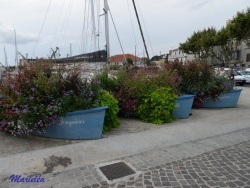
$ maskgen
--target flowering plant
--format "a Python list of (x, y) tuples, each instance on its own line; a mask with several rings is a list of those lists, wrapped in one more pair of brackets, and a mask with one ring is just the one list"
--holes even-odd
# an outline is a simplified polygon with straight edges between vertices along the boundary
[(78, 110), (82, 110), (98, 106), (100, 102), (99, 97), (99, 90), (101, 89), (98, 82), (94, 81), (88, 81), (82, 78), (80, 72), (73, 70), (60, 69), (55, 71), (51, 62), (41, 61), (37, 61), (37, 62), (20, 67), (18, 73), (14, 75), (10, 74), (5, 78), (0, 81), (0, 131), (12, 133), (14, 135), (28, 134), (34, 131), (42, 132), (56, 119), (58, 115), (63, 115), (67, 112)]
[[(140, 105), (145, 103), (144, 99), (150, 96), (152, 92), (156, 91), (159, 88), (171, 88), (175, 94), (180, 95), (178, 87), (180, 81), (177, 74), (169, 71), (165, 69), (161, 69), (157, 67), (142, 67), (140, 68), (135, 68), (120, 70), (115, 72), (114, 77), (110, 77), (109, 74), (104, 72), (100, 75), (98, 77), (101, 83), (101, 86), (107, 90), (111, 91), (115, 98), (117, 99), (119, 108), (119, 115), (127, 117), (138, 117), (140, 113), (136, 113), (136, 112)], [(163, 104), (159, 103), (158, 104), (157, 108)]]
[(233, 89), (234, 85), (232, 81), (222, 76), (217, 75), (212, 67), (207, 63), (202, 63), (194, 61), (185, 63), (186, 64), (182, 64), (182, 62), (174, 61), (176, 62), (170, 62), (170, 63), (166, 65), (166, 69), (171, 70), (177, 70), (181, 78), (181, 82), (179, 86), (178, 86), (181, 92), (183, 93), (190, 94), (194, 94), (196, 95), (194, 99), (193, 106), (193, 107), (197, 108), (201, 108), (203, 103), (204, 103), (207, 98), (211, 98), (215, 100), (217, 100), (222, 93), (225, 93)]

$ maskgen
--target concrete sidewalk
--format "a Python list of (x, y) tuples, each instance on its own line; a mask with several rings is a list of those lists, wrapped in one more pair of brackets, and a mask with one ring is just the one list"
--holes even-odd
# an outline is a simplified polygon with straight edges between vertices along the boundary
[[(27, 186), (34, 187), (48, 187), (52, 186), (63, 187), (82, 187), (86, 186), (99, 187), (161, 187), (158, 180), (156, 185), (151, 183), (152, 185), (141, 182), (136, 186), (135, 182), (133, 186), (128, 186), (127, 182), (133, 182), (126, 179), (112, 182), (106, 179), (104, 175), (98, 170), (98, 166), (116, 161), (124, 161), (132, 167), (136, 172), (133, 176), (139, 178), (152, 171), (148, 168), (153, 168), (158, 165), (162, 165), (166, 163), (194, 157), (210, 152), (226, 151), (233, 146), (239, 145), (235, 151), (241, 148), (249, 148), (250, 132), (250, 125), (249, 121), (250, 113), (250, 88), (244, 88), (241, 95), (237, 108), (219, 109), (201, 109), (192, 111), (193, 115), (189, 119), (183, 120), (178, 120), (173, 123), (151, 128), (151, 125), (143, 123), (137, 120), (122, 120), (122, 127), (125, 131), (117, 136), (115, 134), (119, 129), (115, 130), (109, 134), (105, 134), (103, 139), (77, 142), (72, 141), (70, 144), (60, 143), (59, 146), (51, 146), (47, 148), (33, 150), (22, 153), (12, 153), (6, 154), (0, 158), (0, 178), (2, 182), (0, 187)], [(46, 179), (46, 183), (34, 184), (10, 183), (9, 177), (13, 174), (21, 175), (25, 177), (40, 174)], [(141, 127), (144, 125), (149, 128), (145, 131), (138, 132), (131, 127)], [(247, 180), (243, 186), (247, 186)], [(132, 131), (128, 131), (129, 127)], [(209, 185), (208, 183), (203, 185)], [(173, 185), (167, 185), (174, 187)]]

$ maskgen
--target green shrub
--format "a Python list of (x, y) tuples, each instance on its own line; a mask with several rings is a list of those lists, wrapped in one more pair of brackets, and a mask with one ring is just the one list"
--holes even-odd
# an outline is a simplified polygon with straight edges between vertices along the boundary
[(174, 75), (171, 71), (159, 69), (158, 67), (152, 67), (148, 68), (142, 68), (138, 70), (133, 70), (129, 72), (128, 72), (123, 85), (131, 96), (135, 97), (138, 101), (144, 98), (144, 96), (150, 93), (160, 87), (164, 87), (171, 88), (177, 93), (179, 94), (179, 93), (177, 88), (179, 83), (176, 79), (176, 75)]
[(163, 70), (156, 67), (144, 67), (142, 68), (134, 68), (123, 72), (123, 79), (120, 83), (119, 87), (112, 91), (112, 93), (119, 102), (118, 103), (120, 110), (119, 115), (127, 117), (136, 117), (135, 109), (137, 109), (138, 105), (151, 93), (161, 87), (171, 88), (177, 95), (180, 94), (178, 88), (180, 81), (175, 73), (172, 72), (165, 69)]
[(104, 70), (94, 78), (100, 82), (100, 86), (105, 90), (109, 91), (113, 91), (114, 90), (122, 84), (125, 75), (123, 70), (118, 70), (116, 73), (112, 74), (109, 73), (108, 70)]
[(120, 123), (118, 118), (117, 115), (119, 111), (118, 102), (110, 93), (104, 90), (102, 90), (99, 92), (99, 96), (100, 104), (97, 106), (107, 106), (109, 107), (106, 111), (105, 117), (104, 124), (103, 132), (106, 132), (114, 128), (118, 127)]
[(161, 124), (165, 122), (171, 122), (175, 119), (172, 116), (172, 114), (175, 109), (175, 101), (177, 97), (177, 96), (173, 91), (171, 88), (168, 88), (160, 87), (153, 92), (149, 94), (147, 94), (138, 107), (136, 111), (139, 118), (146, 122), (154, 123), (157, 124)]
[(176, 70), (178, 73), (181, 79), (181, 83), (178, 87), (181, 92), (181, 93), (190, 94), (194, 94), (196, 95), (194, 99), (193, 106), (193, 107), (198, 108), (202, 107), (202, 105), (207, 98), (211, 98), (215, 100), (217, 100), (220, 95), (232, 89), (233, 89), (233, 85), (230, 80), (215, 74), (214, 68), (209, 65), (208, 63), (204, 63), (193, 61), (192, 62), (188, 62), (183, 65), (182, 62), (172, 62), (166, 65), (165, 69), (172, 71)]

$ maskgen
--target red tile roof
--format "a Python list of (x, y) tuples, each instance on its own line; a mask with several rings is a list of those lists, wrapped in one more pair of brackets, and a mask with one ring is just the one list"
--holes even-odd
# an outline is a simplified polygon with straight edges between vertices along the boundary
[(123, 54), (118, 54), (120, 55), (115, 55), (110, 57), (110, 61), (111, 63), (118, 62), (125, 62), (124, 57), (124, 56), (125, 55), (126, 58), (131, 58), (134, 62), (136, 58), (137, 62), (138, 61), (142, 59), (139, 57), (137, 57), (131, 54), (124, 54), (123, 56)]

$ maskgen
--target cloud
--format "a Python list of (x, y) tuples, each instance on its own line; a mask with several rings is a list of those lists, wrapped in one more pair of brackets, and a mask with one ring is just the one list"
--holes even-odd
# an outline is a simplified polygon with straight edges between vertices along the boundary
[[(7, 25), (2, 23), (0, 23), (0, 42), (2, 43), (9, 44), (13, 44), (15, 43), (15, 39), (14, 30), (11, 25)], [(19, 44), (29, 44), (27, 43), (35, 42), (37, 39), (38, 35), (34, 33), (26, 32), (20, 32), (16, 31), (16, 36), (18, 45)]]

